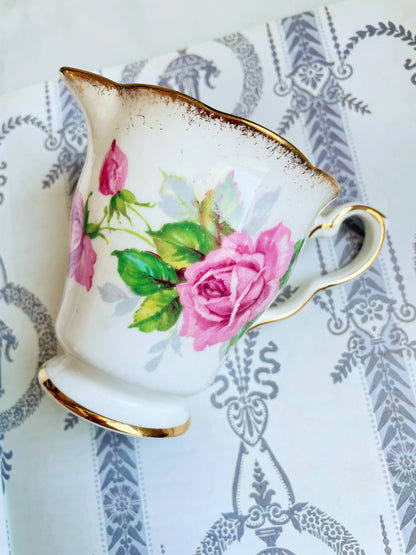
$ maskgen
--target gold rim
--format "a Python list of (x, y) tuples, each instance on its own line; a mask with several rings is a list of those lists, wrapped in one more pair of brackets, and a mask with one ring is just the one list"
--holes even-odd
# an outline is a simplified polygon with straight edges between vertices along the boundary
[(250, 327), (247, 331), (247, 333), (260, 326), (280, 321), (293, 315), (302, 309), (312, 298), (317, 293), (331, 287), (345, 283), (357, 277), (367, 270), (374, 262), (379, 254), (384, 241), (386, 232), (385, 228), (384, 215), (376, 209), (362, 205), (350, 205), (341, 210), (333, 220), (315, 227), (310, 233), (308, 239), (312, 237), (318, 230), (325, 229), (330, 229), (337, 226), (350, 212), (359, 210), (367, 212), (376, 219), (380, 226), (381, 232), (379, 242), (374, 253), (365, 264), (355, 271), (337, 280), (334, 280), (316, 290), (300, 305), (291, 311), (285, 313), (278, 317), (263, 321)]
[(192, 105), (219, 118), (227, 120), (231, 122), (245, 125), (267, 136), (273, 140), (283, 145), (300, 158), (301, 162), (308, 166), (312, 171), (324, 177), (331, 183), (335, 190), (337, 196), (340, 191), (340, 185), (334, 177), (313, 165), (301, 151), (286, 139), (267, 128), (250, 120), (243, 118), (217, 110), (200, 101), (181, 92), (169, 88), (148, 84), (121, 84), (97, 74), (83, 70), (64, 66), (60, 68), (60, 72), (67, 82), (76, 82), (77, 77), (81, 76), (92, 84), (97, 84), (108, 87), (109, 86), (118, 91), (122, 89), (144, 89), (160, 93), (175, 99), (179, 98)]
[(46, 362), (39, 371), (38, 376), (40, 383), (53, 398), (66, 408), (75, 414), (95, 424), (122, 433), (132, 435), (139, 437), (158, 438), (176, 437), (183, 434), (189, 429), (191, 421), (190, 417), (183, 425), (170, 428), (150, 428), (137, 426), (117, 421), (99, 414), (79, 404), (70, 398), (56, 387), (49, 377), (46, 370)]

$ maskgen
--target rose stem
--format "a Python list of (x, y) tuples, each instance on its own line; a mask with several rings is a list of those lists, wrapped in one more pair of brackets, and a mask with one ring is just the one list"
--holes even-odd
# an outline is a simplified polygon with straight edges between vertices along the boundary
[(108, 226), (109, 227), (104, 227), (100, 228), (100, 230), (119, 231), (123, 231), (131, 234), (138, 237), (144, 241), (152, 247), (154, 247), (154, 244), (144, 236), (131, 230), (124, 228), (115, 228)]

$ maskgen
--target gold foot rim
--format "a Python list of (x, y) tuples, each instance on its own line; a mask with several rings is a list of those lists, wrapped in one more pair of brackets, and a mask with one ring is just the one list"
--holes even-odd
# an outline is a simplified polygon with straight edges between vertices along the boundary
[(122, 433), (139, 437), (156, 438), (167, 438), (176, 437), (186, 432), (190, 428), (191, 417), (183, 424), (175, 427), (167, 428), (150, 428), (133, 425), (115, 420), (97, 413), (79, 404), (57, 388), (48, 375), (46, 369), (46, 363), (40, 369), (38, 373), (38, 378), (40, 383), (49, 395), (71, 412), (97, 425)]

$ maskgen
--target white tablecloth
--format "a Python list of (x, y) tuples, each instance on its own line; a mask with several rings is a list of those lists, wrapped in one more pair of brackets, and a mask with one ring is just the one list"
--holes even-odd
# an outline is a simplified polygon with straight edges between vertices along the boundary
[[(416, 119), (416, 13), (409, 3), (389, 2), (367, 6), (355, 0), (276, 21), (186, 49), (104, 71), (105, 76), (126, 82), (166, 83), (217, 108), (247, 117), (286, 136), (316, 164), (335, 176), (342, 186), (341, 200), (369, 203), (385, 213), (389, 222), (386, 243), (376, 264), (363, 276), (345, 286), (322, 292), (293, 318), (245, 335), (209, 390), (189, 400), (193, 421), (189, 433), (172, 440), (135, 440), (93, 426), (70, 415), (42, 393), (35, 378), (38, 367), (58, 349), (53, 327), (66, 274), (69, 206), (86, 150), (86, 132), (78, 109), (64, 85), (52, 80), (0, 98), (0, 386), (1, 471), (8, 550), (14, 555), (131, 554), (302, 554), (380, 554), (416, 553), (416, 459), (415, 346), (416, 317), (414, 188)], [(334, 244), (312, 243), (316, 264), (323, 272), (352, 252), (357, 236), (352, 227)]]

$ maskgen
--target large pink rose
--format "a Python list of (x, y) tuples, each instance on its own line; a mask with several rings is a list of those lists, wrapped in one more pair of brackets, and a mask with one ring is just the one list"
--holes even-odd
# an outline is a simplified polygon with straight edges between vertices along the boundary
[(126, 181), (128, 170), (128, 158), (118, 146), (115, 139), (114, 139), (104, 159), (99, 178), (99, 189), (102, 194), (112, 196), (120, 192), (124, 187)]
[(72, 206), (71, 217), (70, 255), (69, 262), (68, 276), (73, 277), (79, 284), (84, 285), (89, 292), (92, 285), (92, 280), (94, 273), (94, 267), (97, 257), (96, 253), (93, 248), (91, 238), (84, 233), (84, 216), (85, 210), (83, 198), (81, 192), (76, 192)]
[(279, 225), (260, 234), (255, 244), (250, 236), (244, 232), (236, 232), (225, 238), (220, 249), (210, 252), (203, 261), (195, 263), (187, 268), (184, 275), (187, 282), (177, 286), (183, 309), (184, 322), (179, 335), (194, 337), (194, 349), (199, 352), (207, 347), (230, 339), (240, 331), (244, 325), (264, 311), (277, 295), (279, 287), (279, 281), (288, 268), (294, 251), (290, 230), (281, 223)]

